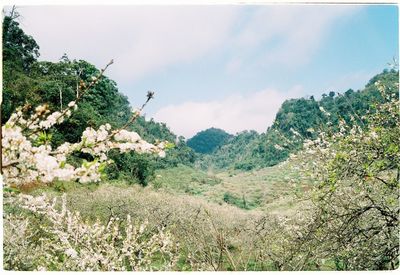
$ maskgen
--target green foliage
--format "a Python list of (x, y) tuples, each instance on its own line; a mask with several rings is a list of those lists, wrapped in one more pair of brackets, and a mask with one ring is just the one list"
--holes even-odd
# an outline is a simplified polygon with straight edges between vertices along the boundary
[(183, 164), (189, 166), (193, 166), (197, 158), (195, 152), (189, 147), (187, 145), (182, 135), (175, 144), (171, 142), (166, 147), (166, 153), (167, 151), (166, 157), (161, 159), (157, 159), (157, 160), (154, 164), (157, 169), (161, 169), (178, 166), (179, 164)]
[(306, 138), (312, 138), (312, 136), (308, 129), (313, 128), (317, 126), (323, 125), (326, 121), (324, 120), (324, 116), (319, 107), (318, 101), (316, 101), (312, 98), (309, 99), (302, 98), (298, 99), (294, 99), (286, 100), (282, 105), (276, 116), (274, 124), (271, 128), (274, 129), (279, 130), (287, 135), (291, 134), (291, 129), (293, 129), (299, 133), (302, 136)]
[(108, 176), (108, 178), (114, 180), (118, 179), (123, 180), (131, 184), (135, 183), (136, 181), (143, 186), (147, 186), (150, 180), (154, 178), (155, 165), (147, 156), (138, 154), (133, 152), (124, 154), (118, 154), (118, 152), (112, 152), (112, 159), (115, 161), (105, 169)]
[(49, 134), (45, 132), (41, 132), (40, 134), (39, 132), (38, 139), (37, 138), (36, 142), (35, 146), (44, 145), (50, 143), (52, 139), (52, 134)]
[(187, 145), (191, 148), (196, 152), (206, 154), (212, 153), (214, 151), (219, 147), (226, 143), (232, 136), (223, 130), (215, 128), (209, 128), (198, 133), (187, 141)]
[(239, 162), (241, 163), (237, 163), (234, 165), (234, 169), (244, 170), (245, 171), (249, 171), (255, 168), (255, 167), (254, 163), (248, 162)]
[[(53, 111), (64, 109), (68, 103), (76, 98), (80, 91), (79, 87), (85, 85), (101, 72), (93, 65), (83, 60), (70, 60), (65, 53), (58, 62), (37, 61), (39, 47), (33, 38), (22, 31), (15, 17), (5, 16), (3, 23), (3, 86), (2, 123), (6, 122), (13, 111), (20, 106), (25, 106), (24, 111), (31, 112), (34, 106), (45, 104)], [(104, 75), (89, 92), (84, 94), (78, 108), (67, 121), (42, 134), (38, 142), (50, 144), (55, 147), (65, 142), (79, 142), (82, 132), (88, 127), (96, 128), (103, 124), (107, 123), (116, 128), (125, 124), (131, 116), (131, 107), (126, 96), (120, 93), (116, 83)], [(106, 171), (111, 179), (119, 178), (124, 179), (129, 178), (146, 185), (153, 175), (156, 168), (173, 167), (180, 163), (192, 164), (195, 160), (195, 154), (186, 144), (183, 138), (180, 138), (177, 145), (168, 149), (167, 157), (161, 160), (152, 156), (140, 156), (133, 154), (126, 156), (113, 155), (115, 164)], [(174, 145), (177, 138), (164, 123), (158, 123), (152, 120), (147, 121), (145, 117), (141, 116), (127, 129), (135, 131), (148, 142), (167, 141)], [(75, 154), (76, 163), (81, 163), (81, 159), (93, 161), (84, 154)]]
[(258, 133), (254, 131), (244, 131), (240, 133), (229, 139), (227, 143), (219, 148), (212, 154), (203, 156), (202, 160), (200, 164), (203, 168), (211, 167), (220, 168), (224, 168), (229, 167), (233, 164), (236, 164), (241, 167), (242, 166), (244, 167), (249, 166), (241, 163), (253, 163), (246, 160), (251, 160), (253, 154), (252, 150), (255, 146), (259, 137)]
[[(34, 39), (30, 36), (24, 33), (24, 31), (19, 27), (19, 23), (15, 19), (19, 17), (18, 12), (17, 14), (14, 9), (11, 14), (4, 17), (3, 22), (3, 31), (2, 35), (3, 43), (3, 68), (11, 66), (13, 70), (20, 70), (29, 71), (30, 67), (36, 60), (39, 56), (39, 47)], [(7, 74), (12, 74), (14, 73), (8, 70)], [(3, 69), (3, 73), (6, 71)]]
[[(336, 269), (345, 270), (377, 270), (396, 269), (399, 264), (399, 203), (399, 189), (400, 153), (398, 143), (400, 139), (400, 117), (398, 96), (391, 91), (391, 86), (387, 86), (378, 80), (376, 86), (385, 102), (374, 106), (374, 111), (364, 117), (365, 127), (361, 128), (357, 125), (348, 128), (348, 132), (342, 131), (327, 137), (324, 141), (305, 151), (300, 157), (304, 159), (310, 158), (319, 160), (318, 165), (306, 165), (308, 171), (320, 182), (313, 192), (313, 200), (315, 207), (312, 220), (303, 235), (302, 246), (315, 251), (315, 256), (334, 259)], [(326, 146), (327, 141), (330, 145)]]
[(208, 174), (202, 171), (195, 169), (191, 167), (179, 164), (177, 167), (170, 168), (156, 171), (156, 177), (153, 182), (154, 187), (158, 188), (162, 188), (166, 190), (170, 190), (174, 192), (180, 192), (198, 195), (202, 194), (207, 191), (209, 187), (214, 186), (221, 183), (221, 179), (213, 175)]
[(375, 111), (377, 105), (383, 103), (385, 99), (381, 95), (374, 83), (378, 81), (385, 85), (391, 95), (398, 95), (397, 85), (399, 76), (397, 71), (391, 70), (386, 70), (372, 78), (363, 90), (359, 91), (348, 90), (343, 94), (332, 92), (328, 94), (323, 94), (321, 99), (316, 101), (314, 97), (285, 100), (277, 114), (273, 124), (265, 133), (259, 134), (253, 131), (240, 133), (230, 139), (224, 144), (215, 150), (211, 155), (203, 157), (200, 162), (200, 166), (204, 168), (211, 167), (219, 169), (230, 168), (248, 170), (275, 165), (287, 159), (289, 155), (301, 150), (305, 139), (315, 139), (319, 133), (327, 131), (333, 133), (339, 131), (339, 121), (342, 120), (349, 125), (357, 124), (365, 127), (368, 122), (364, 119), (366, 115)]
[(234, 195), (228, 192), (226, 192), (223, 197), (223, 201), (227, 203), (238, 207), (244, 209), (248, 209), (246, 210), (252, 209), (258, 206), (259, 206), (260, 202), (258, 201), (248, 201), (245, 196), (243, 194), (241, 198)]

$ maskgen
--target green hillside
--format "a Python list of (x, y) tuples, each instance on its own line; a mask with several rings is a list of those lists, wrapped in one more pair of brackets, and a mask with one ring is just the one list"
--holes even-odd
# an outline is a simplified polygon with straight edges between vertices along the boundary
[(232, 136), (223, 130), (215, 128), (209, 128), (198, 133), (191, 138), (187, 140), (187, 145), (191, 148), (196, 152), (200, 153), (207, 154), (211, 153), (221, 146), (225, 144)]
[(386, 70), (371, 79), (363, 90), (355, 91), (350, 89), (343, 94), (332, 92), (328, 94), (322, 94), (322, 98), (317, 100), (313, 97), (286, 100), (280, 108), (271, 127), (264, 133), (260, 134), (254, 131), (239, 133), (208, 156), (204, 157), (200, 162), (200, 166), (204, 168), (209, 167), (219, 169), (231, 168), (244, 170), (248, 170), (275, 165), (287, 159), (290, 154), (301, 150), (304, 139), (315, 139), (320, 132), (338, 132), (339, 120), (344, 120), (347, 125), (357, 124), (365, 128), (365, 115), (374, 111), (376, 105), (385, 101), (374, 84), (378, 81), (382, 82), (395, 96), (398, 92), (396, 86), (398, 82), (399, 75), (397, 71), (391, 70)]

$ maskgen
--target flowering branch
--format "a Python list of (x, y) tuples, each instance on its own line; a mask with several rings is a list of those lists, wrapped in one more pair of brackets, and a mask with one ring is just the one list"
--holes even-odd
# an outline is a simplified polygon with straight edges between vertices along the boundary
[[(170, 270), (175, 266), (179, 256), (176, 252), (178, 246), (171, 234), (164, 228), (159, 228), (148, 237), (149, 229), (146, 221), (141, 223), (132, 220), (129, 214), (124, 222), (116, 218), (111, 218), (105, 225), (98, 221), (91, 223), (84, 220), (79, 213), (70, 211), (67, 207), (67, 199), (64, 193), (60, 204), (56, 197), (52, 200), (44, 195), (36, 197), (21, 194), (17, 196), (4, 199), (7, 205), (14, 205), (34, 214), (44, 222), (37, 223), (31, 215), (27, 217), (10, 214), (5, 216), (5, 222), (4, 263), (5, 269), (16, 269), (27, 264), (37, 270), (43, 271), (48, 270), (97, 271), (123, 271)], [(154, 261), (154, 259), (161, 256), (161, 261)]]
[(116, 135), (121, 131), (125, 129), (130, 125), (138, 118), (145, 107), (150, 100), (154, 98), (154, 92), (150, 91), (148, 91), (147, 95), (147, 99), (138, 110), (134, 111), (133, 110), (133, 114), (126, 124), (124, 125), (120, 128), (114, 131), (109, 137), (109, 139), (113, 138)]
[[(47, 136), (45, 132), (38, 134), (40, 130), (49, 128), (61, 123), (67, 118), (71, 116), (72, 112), (78, 108), (77, 104), (84, 94), (94, 86), (102, 76), (105, 70), (113, 63), (112, 59), (100, 73), (89, 85), (81, 84), (84, 89), (75, 100), (70, 102), (67, 108), (61, 112), (56, 111), (51, 113), (46, 105), (42, 105), (35, 108), (35, 112), (28, 119), (24, 119), (24, 113), (28, 109), (19, 107), (2, 128), (3, 138), (1, 142), (3, 147), (2, 154), (5, 181), (7, 185), (19, 186), (31, 182), (50, 182), (56, 179), (63, 180), (77, 180), (82, 183), (93, 181), (100, 181), (104, 171), (105, 166), (112, 161), (107, 158), (107, 153), (114, 148), (122, 153), (132, 151), (139, 153), (156, 153), (161, 157), (165, 157), (164, 142), (154, 145), (145, 141), (135, 132), (126, 131), (126, 128), (137, 119), (143, 109), (154, 96), (154, 92), (148, 92), (147, 99), (138, 111), (134, 112), (130, 120), (122, 127), (112, 132), (109, 124), (101, 125), (98, 130), (88, 127), (82, 134), (81, 141), (73, 144), (66, 142), (54, 150), (47, 142)], [(90, 162), (84, 160), (80, 167), (75, 167), (67, 163), (67, 157), (77, 150), (92, 155), (94, 160)]]

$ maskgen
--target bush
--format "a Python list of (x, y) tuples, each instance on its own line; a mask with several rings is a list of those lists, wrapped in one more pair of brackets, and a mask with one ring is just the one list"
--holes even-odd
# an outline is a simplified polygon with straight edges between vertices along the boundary
[(51, 200), (44, 196), (34, 197), (27, 195), (19, 195), (18, 197), (7, 197), (5, 201), (7, 210), (10, 204), (21, 208), (19, 214), (6, 213), (4, 220), (4, 269), (9, 270), (37, 270), (42, 271), (46, 270), (69, 271), (129, 271), (152, 270), (171, 270), (175, 265), (179, 255), (176, 250), (176, 245), (170, 233), (163, 228), (148, 228), (146, 222), (138, 224), (131, 220), (129, 214), (124, 222), (111, 216), (105, 225), (100, 222), (90, 223), (83, 220), (78, 212), (72, 212), (67, 209), (65, 195), (63, 196), (61, 205), (57, 203), (57, 199)]
[(153, 163), (150, 158), (150, 157), (133, 153), (128, 153), (122, 155), (115, 151), (112, 155), (114, 162), (108, 166), (105, 170), (107, 174), (108, 179), (115, 180), (125, 180), (129, 184), (138, 183), (143, 186), (147, 186), (149, 182), (154, 179), (155, 172), (155, 168)]

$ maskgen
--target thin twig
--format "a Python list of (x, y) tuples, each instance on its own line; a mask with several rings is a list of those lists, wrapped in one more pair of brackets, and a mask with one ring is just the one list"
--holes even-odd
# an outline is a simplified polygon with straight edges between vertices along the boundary
[[(75, 104), (76, 104), (82, 99), (83, 95), (95, 85), (103, 75), (109, 66), (113, 64), (113, 59), (111, 59), (111, 61), (102, 69), (101, 69), (99, 74), (96, 78), (92, 80), (88, 86), (83, 89), (81, 93), (77, 96), (75, 100)], [(61, 114), (56, 120), (56, 125), (60, 120), (69, 110), (73, 110), (74, 106), (68, 106)], [(30, 134), (35, 134), (42, 130), (42, 129), (39, 128), (34, 131)], [(28, 126), (23, 129), (23, 131), (27, 130)]]

